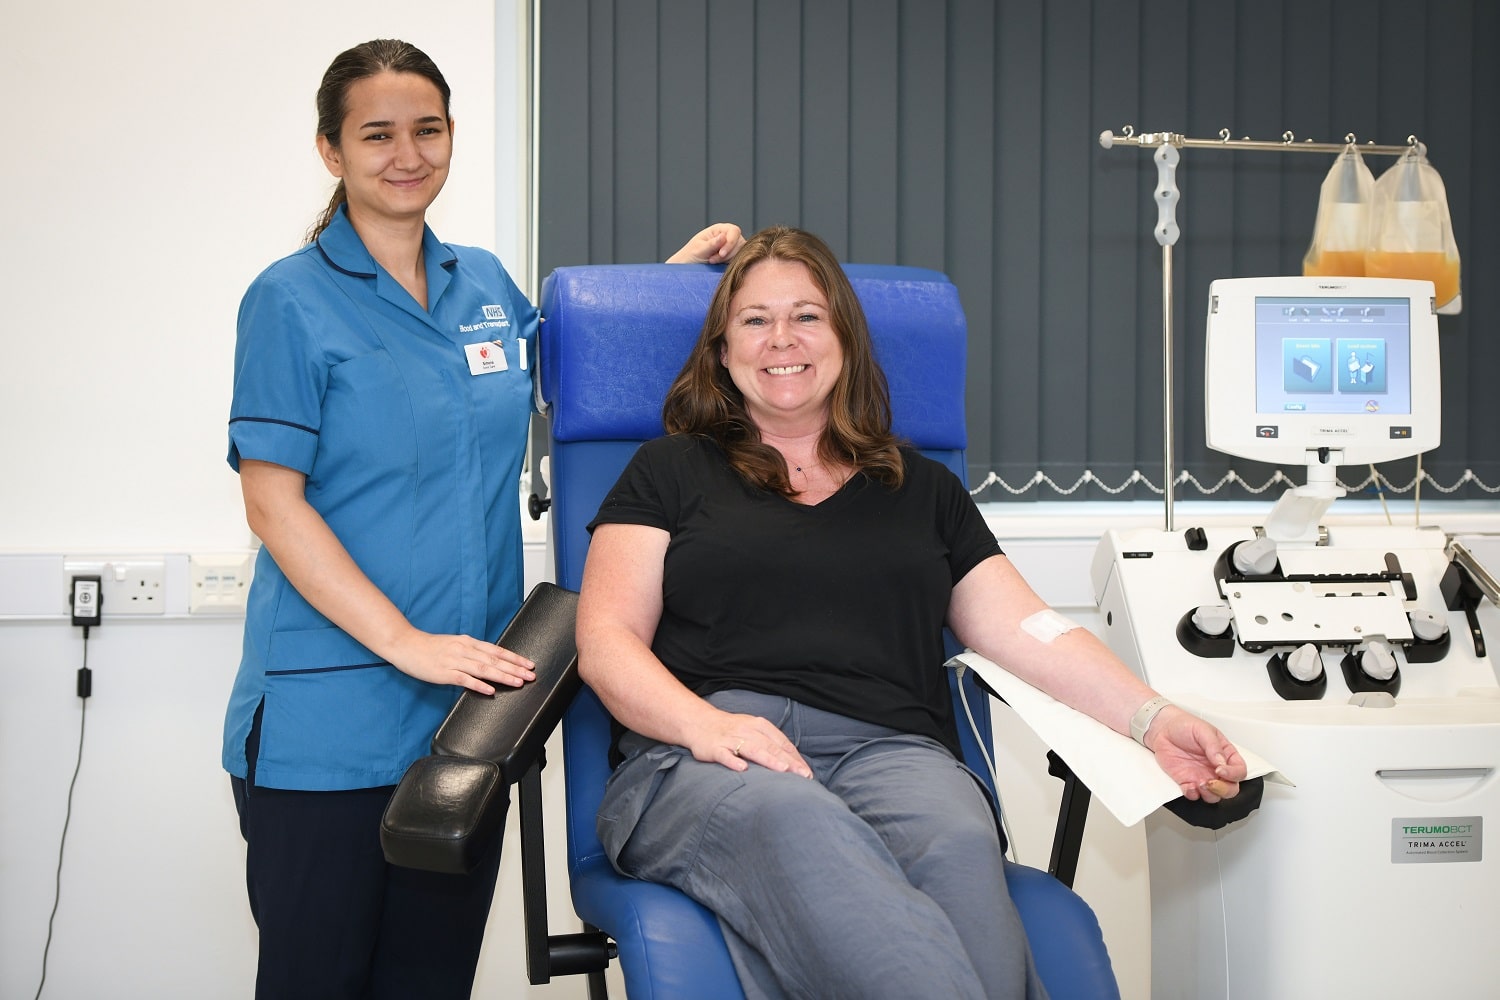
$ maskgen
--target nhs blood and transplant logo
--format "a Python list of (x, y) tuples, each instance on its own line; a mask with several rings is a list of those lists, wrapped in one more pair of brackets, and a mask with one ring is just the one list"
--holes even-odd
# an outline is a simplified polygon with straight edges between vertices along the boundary
[(501, 328), (508, 328), (510, 325), (504, 309), (500, 304), (488, 304), (481, 306), (483, 320), (470, 324), (460, 324), (458, 328), (460, 333), (466, 334), (486, 330)]

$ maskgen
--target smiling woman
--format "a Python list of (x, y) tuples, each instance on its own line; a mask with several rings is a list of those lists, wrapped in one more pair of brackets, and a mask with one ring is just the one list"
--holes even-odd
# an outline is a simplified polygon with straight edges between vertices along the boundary
[[(439, 242), (425, 215), (445, 184), (454, 147), (449, 86), (429, 57), (407, 42), (380, 39), (350, 48), (333, 60), (318, 91), (318, 152), (338, 187), (302, 249), (264, 270), (246, 293), (239, 312), (228, 462), (239, 472), (248, 523), (263, 542), (247, 607), (243, 655), (225, 720), (223, 753), (247, 843), (247, 884), (260, 935), (258, 997), (469, 996), (499, 863), (499, 837), (474, 872), (458, 877), (387, 866), (378, 839), (379, 820), (394, 784), (428, 744), (462, 688), (485, 694), (533, 680), (532, 663), (495, 642), (521, 603), (521, 532), (515, 496), (530, 415), (538, 314), (491, 252)], [(730, 257), (743, 242), (737, 226), (715, 225), (697, 234), (673, 259), (713, 263)]]
[(1236, 794), (1245, 765), (1217, 729), (1160, 699), (1085, 629), (1044, 640), (1025, 624), (1046, 607), (1009, 563), (957, 475), (893, 436), (887, 383), (876, 361), (868, 324), (849, 279), (823, 240), (803, 231), (777, 226), (753, 235), (725, 270), (690, 356), (668, 392), (662, 419), (669, 434), (641, 446), (599, 508), (584, 569), (577, 624), (579, 672), (621, 727), (620, 758), (598, 812), (599, 841), (619, 872), (675, 887), (716, 913), (747, 996), (979, 997), (1035, 1000), (1042, 994), (1021, 924), (1007, 893), (994, 803), (957, 758), (958, 735), (943, 662), (943, 630), (1059, 699), (1144, 742), (1188, 797), (1213, 801)]
[(820, 432), (828, 407), (828, 396), (842, 369), (842, 352), (836, 334), (828, 321), (828, 307), (806, 267), (800, 263), (771, 260), (749, 274), (729, 305), (731, 317), (720, 358), (744, 396), (746, 408), (765, 435), (796, 439)]
[(721, 362), (741, 392), (747, 413), (759, 428), (762, 442), (773, 446), (787, 458), (800, 503), (817, 503), (836, 492), (852, 471), (846, 460), (818, 461), (817, 448), (828, 414), (829, 396), (842, 370), (842, 347), (828, 317), (829, 310), (806, 265), (771, 259), (749, 272), (729, 304), (730, 322), (721, 349)]
[(887, 382), (873, 355), (862, 308), (825, 243), (811, 234), (784, 226), (763, 230), (726, 272), (709, 307), (704, 332), (666, 396), (663, 424), (672, 433), (714, 433), (737, 470), (752, 482), (805, 504), (818, 502), (847, 481), (856, 466), (883, 483), (899, 487), (904, 468), (890, 424), (891, 415)]
[(421, 245), (413, 236), (424, 226), (425, 212), (439, 194), (447, 178), (453, 147), (452, 124), (444, 97), (432, 80), (414, 73), (383, 72), (358, 81), (347, 90), (345, 119), (336, 138), (325, 134), (318, 136), (318, 149), (329, 172), (340, 179), (351, 221), (375, 257), (425, 309), (427, 292), (420, 252), (415, 260), (403, 259), (400, 249)]
[(355, 132), (395, 127), (396, 120), (383, 121), (362, 117), (360, 111), (372, 112), (376, 98), (372, 94), (357, 108), (355, 103), (364, 85), (382, 76), (398, 78), (401, 89), (410, 92), (410, 99), (420, 104), (430, 96), (437, 98), (435, 104), (428, 104), (424, 115), (449, 128), (443, 175), (445, 180), (447, 156), (451, 156), (451, 90), (441, 72), (424, 53), (407, 43), (394, 40), (374, 40), (348, 50), (335, 59), (325, 74), (317, 95), (317, 139), (319, 151), (332, 174), (340, 180), (326, 208), (308, 234), (308, 242), (313, 241), (332, 221), (339, 207), (348, 201), (348, 180), (343, 176), (342, 167), (329, 162), (330, 154), (341, 156), (346, 127), (355, 121)]

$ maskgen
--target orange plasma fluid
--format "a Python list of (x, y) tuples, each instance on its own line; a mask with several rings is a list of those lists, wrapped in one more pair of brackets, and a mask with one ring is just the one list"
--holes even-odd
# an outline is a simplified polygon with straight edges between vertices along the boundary
[(1372, 250), (1365, 254), (1365, 272), (1368, 276), (1419, 279), (1431, 280), (1434, 284), (1436, 303), (1440, 307), (1451, 301), (1459, 293), (1460, 262), (1439, 252), (1405, 253)]
[(1322, 250), (1315, 259), (1304, 259), (1304, 276), (1366, 276), (1366, 252), (1362, 250)]

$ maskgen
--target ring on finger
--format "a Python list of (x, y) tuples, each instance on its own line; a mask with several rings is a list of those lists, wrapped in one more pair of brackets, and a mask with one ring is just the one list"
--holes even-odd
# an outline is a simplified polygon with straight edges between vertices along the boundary
[(744, 744), (745, 740), (741, 739), (732, 750), (733, 755), (737, 757), (741, 756), (741, 750)]

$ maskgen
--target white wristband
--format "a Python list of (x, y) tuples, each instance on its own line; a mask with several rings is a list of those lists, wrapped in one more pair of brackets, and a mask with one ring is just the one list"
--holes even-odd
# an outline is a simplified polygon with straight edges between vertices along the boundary
[(1131, 718), (1129, 726), (1131, 738), (1144, 747), (1144, 738), (1152, 723), (1161, 710), (1172, 704), (1165, 696), (1156, 696), (1144, 703)]

